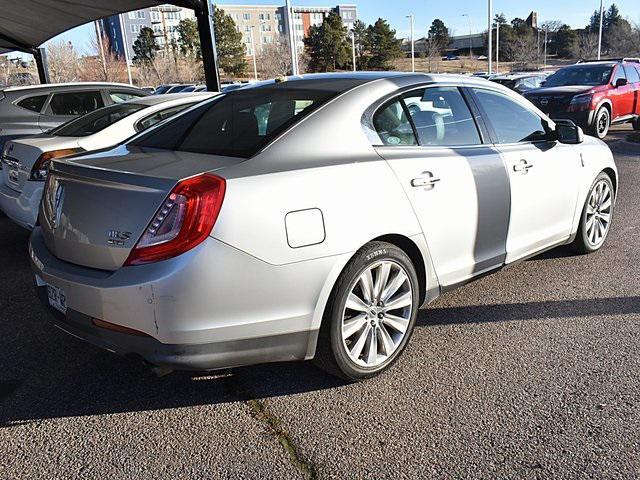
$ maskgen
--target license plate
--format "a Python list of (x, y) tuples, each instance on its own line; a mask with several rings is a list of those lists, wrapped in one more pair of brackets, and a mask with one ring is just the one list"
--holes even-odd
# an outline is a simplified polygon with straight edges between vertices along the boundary
[(65, 292), (60, 288), (51, 285), (47, 285), (48, 298), (50, 306), (54, 308), (64, 314), (66, 314), (67, 309)]

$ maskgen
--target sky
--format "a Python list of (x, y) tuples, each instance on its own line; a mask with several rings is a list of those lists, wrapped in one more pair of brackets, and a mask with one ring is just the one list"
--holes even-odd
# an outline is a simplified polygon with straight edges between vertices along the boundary
[[(399, 37), (408, 37), (410, 29), (408, 15), (413, 14), (416, 38), (424, 36), (433, 19), (440, 18), (455, 35), (468, 34), (470, 30), (475, 33), (486, 29), (487, 21), (487, 2), (482, 0), (343, 0), (339, 3), (357, 4), (359, 18), (366, 23), (373, 23), (379, 17), (386, 19), (396, 31)], [(539, 23), (549, 20), (560, 20), (575, 28), (582, 28), (587, 24), (591, 13), (599, 8), (599, 0), (493, 0), (493, 13), (504, 13), (508, 21), (515, 17), (526, 18), (532, 10), (538, 11)], [(72, 42), (80, 51), (87, 51), (91, 35), (95, 35), (92, 23), (71, 30), (56, 37)], [(605, 2), (605, 9), (614, 2), (619, 8), (622, 16), (636, 23), (640, 23), (640, 0), (609, 0)], [(284, 4), (284, 0), (220, 0), (215, 3), (221, 6), (225, 4)], [(334, 6), (339, 0), (291, 0), (293, 5), (317, 6)]]

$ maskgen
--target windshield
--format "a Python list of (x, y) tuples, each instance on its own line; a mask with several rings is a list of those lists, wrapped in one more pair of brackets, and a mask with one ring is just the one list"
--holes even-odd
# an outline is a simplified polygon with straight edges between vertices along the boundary
[(223, 95), (172, 120), (133, 140), (130, 144), (134, 146), (248, 158), (252, 156), (284, 130), (339, 93), (335, 91), (308, 89), (266, 87), (244, 90), (239, 90)]
[(78, 137), (88, 136), (96, 133), (124, 118), (147, 107), (146, 105), (131, 103), (122, 103), (105, 107), (70, 121), (50, 131), (51, 135), (59, 136)]
[(583, 66), (574, 66), (561, 69), (554, 74), (548, 77), (543, 87), (551, 87), (581, 85), (594, 86), (606, 84), (609, 80), (613, 66), (611, 65), (585, 65)]

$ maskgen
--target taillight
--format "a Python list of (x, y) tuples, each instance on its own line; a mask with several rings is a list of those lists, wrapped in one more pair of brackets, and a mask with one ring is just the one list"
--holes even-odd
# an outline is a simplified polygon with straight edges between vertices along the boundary
[(85, 151), (83, 148), (69, 148), (67, 149), (62, 149), (45, 152), (39, 157), (32, 168), (29, 180), (34, 181), (44, 181), (47, 177), (50, 163), (52, 159), (65, 157), (77, 153)]
[(129, 255), (125, 265), (135, 265), (159, 261), (177, 256), (193, 248), (202, 242), (210, 234), (218, 216), (224, 197), (226, 184), (224, 179), (211, 174), (203, 174), (179, 182), (166, 199)]

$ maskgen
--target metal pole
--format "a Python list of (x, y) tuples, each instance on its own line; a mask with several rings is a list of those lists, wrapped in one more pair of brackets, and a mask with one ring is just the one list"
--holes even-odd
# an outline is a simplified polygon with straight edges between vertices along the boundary
[(352, 50), (352, 57), (353, 69), (354, 73), (357, 69), (356, 64), (356, 59), (355, 40), (355, 31), (351, 30)]
[(488, 73), (492, 75), (492, 54), (493, 56), (492, 49), (492, 0), (488, 0), (488, 56), (487, 54), (488, 60)]
[(292, 9), (290, 0), (286, 0), (286, 17), (287, 23), (289, 30), (289, 39), (291, 55), (292, 69), (292, 75), (297, 76), (298, 74), (297, 50), (295, 38), (295, 34), (294, 30)]
[(410, 36), (411, 46), (411, 56), (412, 72), (415, 72), (415, 58), (414, 37), (414, 15), (412, 14), (405, 17), (410, 19), (411, 38)]
[(499, 73), (499, 30), (500, 26), (499, 22), (496, 22), (496, 48), (495, 61), (496, 67), (495, 65), (496, 73)]
[(604, 9), (603, 0), (601, 0), (600, 3), (600, 20), (599, 29), (598, 46), (598, 50), (597, 59), (600, 60), (601, 58), (602, 41), (603, 27), (604, 13)]
[(254, 41), (254, 37), (253, 32), (254, 26), (250, 26), (250, 39), (252, 50), (253, 67), (254, 73), (254, 80), (258, 80), (257, 68), (256, 55), (256, 49)]
[(35, 59), (38, 72), (39, 78), (41, 84), (46, 84), (50, 83), (50, 79), (48, 69), (46, 50), (44, 47), (40, 47), (32, 51)]
[(547, 66), (547, 41), (548, 29), (548, 25), (545, 26), (544, 45), (544, 70), (546, 70)]
[(99, 47), (99, 52), (101, 56), (102, 66), (103, 71), (105, 75), (105, 80), (107, 80), (106, 75), (107, 77), (107, 69), (106, 65), (104, 48), (103, 43), (103, 38), (101, 28), (97, 19), (94, 23), (96, 34), (97, 40)]
[(132, 78), (131, 67), (129, 58), (128, 47), (128, 43), (126, 34), (126, 30), (124, 27), (124, 19), (122, 14), (120, 13), (119, 18), (121, 33), (123, 41), (123, 47), (125, 62), (126, 62), (128, 79), (130, 85), (133, 85)]
[(220, 91), (220, 81), (215, 37), (214, 22), (214, 14), (213, 7), (209, 1), (201, 1), (194, 5), (201, 45), (203, 65), (207, 90), (214, 92)]

